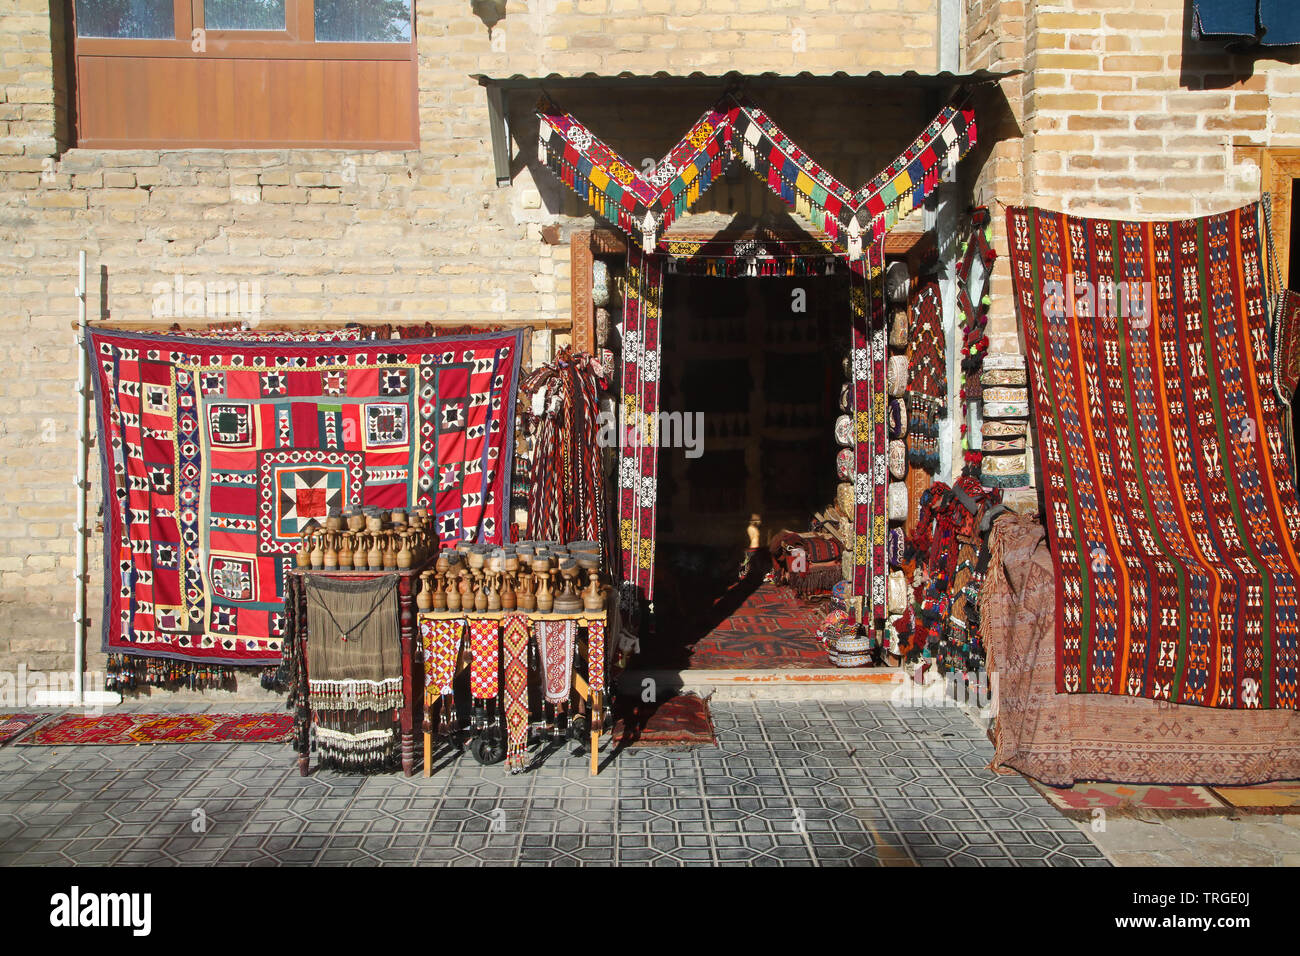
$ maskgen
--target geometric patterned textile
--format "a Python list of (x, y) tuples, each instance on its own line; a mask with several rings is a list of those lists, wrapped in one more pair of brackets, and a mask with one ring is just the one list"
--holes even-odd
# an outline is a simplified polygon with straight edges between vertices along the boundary
[(744, 163), (795, 212), (825, 233), (856, 270), (870, 247), (899, 221), (920, 206), (937, 187), (944, 168), (952, 169), (976, 142), (974, 108), (945, 106), (906, 149), (860, 189), (852, 191), (809, 157), (768, 115), (747, 101), (733, 100), (734, 129), (730, 145)]
[(160, 714), (156, 713), (119, 713), (97, 716), (66, 716), (39, 728), (17, 742), (16, 746), (176, 744), (191, 743), (254, 743), (282, 741), (288, 738), (292, 730), (293, 718), (292, 714), (270, 713), (225, 714), (213, 713)]
[(535, 631), (538, 653), (542, 668), (544, 696), (548, 703), (560, 705), (568, 702), (572, 688), (574, 640), (576, 636), (576, 621), (546, 621), (536, 622)]
[(636, 588), (646, 600), (653, 600), (657, 477), (660, 368), (660, 333), (663, 257), (645, 255), (633, 244), (628, 245), (624, 304), (621, 390), (627, 434), (621, 436), (618, 485), (620, 553), (623, 580)]
[(442, 542), (463, 538), (499, 544), (506, 525), (513, 457), (514, 411), (522, 332), (416, 340), (292, 341), (141, 334), (94, 329), (86, 337), (94, 375), (105, 499), (105, 650), (217, 664), (272, 664), (280, 660), (285, 576), (295, 563), (300, 533), (343, 505), (405, 507), (415, 502), (430, 507)]
[(545, 98), (538, 104), (539, 132), (539, 161), (592, 206), (597, 213), (643, 243), (645, 251), (653, 251), (657, 237), (705, 191), (730, 162), (731, 156), (726, 144), (731, 134), (730, 99), (726, 98), (704, 113), (677, 145), (645, 174), (639, 171), (573, 117)]
[(593, 693), (603, 693), (605, 689), (605, 621), (592, 621), (587, 624), (588, 636), (587, 656), (589, 689)]
[(503, 707), (507, 733), (507, 769), (513, 773), (523, 770), (528, 736), (528, 720), (529, 716), (527, 660), (531, 626), (528, 616), (521, 614), (504, 615), (502, 644), (504, 684)]
[(760, 109), (746, 99), (728, 93), (702, 115), (667, 156), (644, 175), (577, 120), (544, 97), (538, 107), (539, 159), (598, 213), (633, 238), (645, 253), (653, 253), (663, 233), (738, 158), (792, 209), (824, 233), (843, 257), (857, 265), (870, 245), (921, 204), (937, 186), (944, 166), (953, 167), (977, 141), (973, 108), (945, 106), (903, 153), (859, 189), (852, 191), (812, 159)]
[(1179, 815), (1186, 816), (1223, 814), (1225, 809), (1208, 788), (1201, 786), (1134, 784), (1099, 782), (1079, 783), (1070, 788), (1054, 788), (1035, 782), (1035, 786), (1053, 806), (1072, 819), (1090, 820), (1098, 810), (1110, 814)]
[(946, 406), (947, 391), (946, 348), (943, 326), (942, 303), (939, 285), (935, 279), (927, 279), (920, 285), (912, 312), (911, 325), (907, 349), (909, 376), (907, 391), (911, 394), (933, 399), (941, 410)]
[(498, 636), (498, 622), (491, 620), (475, 619), (470, 621), (471, 680), (471, 696), (477, 699), (493, 699), (497, 697), (499, 683), (498, 678), (499, 651)]
[(612, 738), (619, 746), (636, 747), (672, 747), (717, 746), (717, 741), (707, 700), (693, 693), (680, 693), (657, 703), (644, 703), (635, 695), (620, 695), (616, 703)]
[(1258, 204), (1220, 214), (1170, 222), (1129, 222), (1086, 219), (1033, 208), (1009, 208), (1007, 221), (1017, 313), (1025, 331), (1052, 555), (1056, 569), (1057, 690), (1062, 692), (1124, 695), (1210, 707), (1296, 709), (1300, 626), (1299, 506), (1285, 454), (1272, 378), (1262, 282)]
[(29, 713), (12, 713), (10, 714), (0, 714), (0, 746), (2, 746), (26, 731), (44, 718), (49, 714)]
[(850, 289), (851, 347), (851, 391), (854, 428), (854, 529), (851, 594), (865, 598), (863, 616), (882, 621), (886, 614), (886, 582), (889, 571), (885, 554), (888, 429), (887, 425), (886, 359), (888, 355), (884, 282), (884, 250), (882, 238), (869, 245), (866, 269), (852, 272)]

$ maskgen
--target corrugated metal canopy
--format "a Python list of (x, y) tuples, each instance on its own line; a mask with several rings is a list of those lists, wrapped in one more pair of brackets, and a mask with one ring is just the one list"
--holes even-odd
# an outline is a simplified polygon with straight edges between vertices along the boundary
[(688, 74), (673, 74), (662, 71), (651, 74), (622, 73), (610, 75), (591, 73), (572, 75), (553, 73), (543, 76), (516, 74), (506, 77), (495, 77), (484, 74), (473, 74), (472, 78), (481, 84), (505, 90), (528, 89), (572, 89), (647, 86), (713, 86), (724, 87), (749, 83), (767, 86), (896, 86), (900, 85), (937, 88), (996, 81), (1009, 76), (1020, 75), (1023, 71), (1000, 72), (980, 70), (964, 73), (943, 72), (925, 73), (910, 70), (897, 74), (875, 71), (865, 74), (850, 74), (842, 71), (830, 74), (816, 74), (806, 71), (795, 74), (785, 74), (776, 72), (708, 74), (699, 71)]

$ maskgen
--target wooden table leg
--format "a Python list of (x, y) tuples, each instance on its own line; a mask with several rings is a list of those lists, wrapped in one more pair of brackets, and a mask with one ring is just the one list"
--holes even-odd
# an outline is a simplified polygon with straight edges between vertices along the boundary
[(411, 580), (410, 575), (401, 577), (399, 584), (400, 630), (402, 664), (403, 705), (400, 709), (401, 757), (403, 772), (408, 777), (414, 775), (414, 676), (415, 616)]
[(600, 693), (593, 691), (591, 695), (590, 713), (589, 715), (591, 743), (590, 776), (596, 776), (599, 772), (598, 748), (601, 734), (601, 722), (603, 707)]
[(432, 733), (426, 729), (423, 734), (423, 776), (428, 779), (431, 775), (432, 747)]

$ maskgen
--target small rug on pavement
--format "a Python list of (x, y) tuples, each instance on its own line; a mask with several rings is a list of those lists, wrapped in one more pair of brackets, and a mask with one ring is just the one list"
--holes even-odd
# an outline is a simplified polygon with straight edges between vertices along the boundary
[(1118, 784), (1105, 782), (1079, 783), (1070, 788), (1055, 788), (1030, 780), (1053, 806), (1072, 819), (1088, 820), (1098, 808), (1109, 814), (1196, 816), (1201, 815), (1223, 815), (1226, 809), (1207, 787), (1187, 785)]
[(28, 713), (10, 713), (8, 714), (0, 714), (0, 747), (5, 745), (48, 716), (50, 714)]
[(639, 747), (670, 747), (717, 746), (707, 700), (691, 693), (677, 695), (657, 703), (645, 703), (634, 697), (620, 695), (615, 711), (612, 738), (616, 746)]
[(1256, 785), (1242, 786), (1216, 786), (1212, 788), (1215, 795), (1229, 804), (1235, 809), (1256, 813), (1273, 814), (1300, 814), (1300, 781), (1278, 781)]
[(273, 713), (119, 713), (91, 717), (67, 716), (37, 729), (18, 742), (17, 746), (175, 744), (196, 743), (256, 743), (284, 741), (290, 736), (293, 725), (293, 715)]

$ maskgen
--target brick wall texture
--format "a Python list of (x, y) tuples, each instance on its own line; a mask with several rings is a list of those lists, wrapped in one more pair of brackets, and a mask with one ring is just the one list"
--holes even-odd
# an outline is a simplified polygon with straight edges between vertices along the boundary
[[(515, 172), (510, 188), (495, 187), (485, 95), (470, 75), (666, 73), (932, 72), (938, 68), (939, 0), (514, 0), (491, 34), (464, 0), (417, 0), (420, 147), (403, 153), (326, 150), (87, 150), (71, 148), (64, 29), (46, 0), (6, 0), (0, 14), (0, 346), (10, 365), (0, 379), (0, 671), (70, 667), (74, 552), (77, 357), (72, 329), (77, 251), (89, 255), (89, 315), (124, 324), (150, 316), (159, 282), (255, 282), (262, 323), (282, 324), (363, 321), (535, 323), (569, 316), (568, 246), (543, 242), (542, 227), (589, 228), (593, 218), (536, 165), (528, 96), (512, 100)], [(1300, 142), (1300, 73), (1290, 64), (1244, 58), (1188, 39), (1183, 0), (1076, 0), (1064, 3), (964, 0), (961, 40), (963, 67), (1023, 71), (980, 95), (982, 146), (961, 171), (972, 200), (991, 204), (1002, 253), (1001, 203), (1032, 202), (1085, 213), (1165, 217), (1227, 208), (1258, 196), (1258, 175), (1249, 148)], [(790, 132), (845, 180), (859, 182), (894, 155), (934, 111), (933, 92), (766, 91), (760, 79), (752, 90)], [(560, 98), (629, 157), (660, 156), (720, 90)], [(708, 194), (700, 210), (759, 215), (784, 208), (755, 184), (739, 180)], [(994, 277), (993, 350), (1019, 349), (1004, 257)], [(89, 664), (98, 662), (100, 538), (91, 539)], [(91, 488), (92, 519), (100, 494)]]

